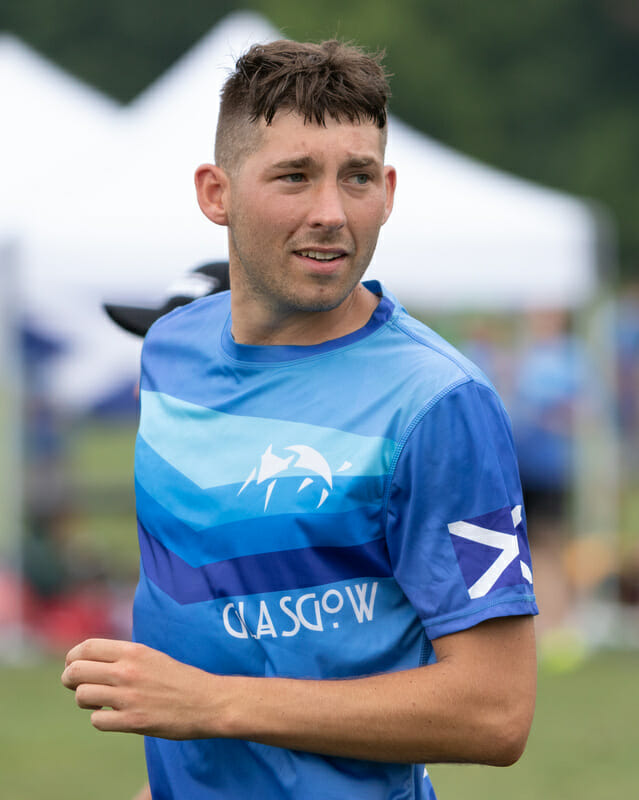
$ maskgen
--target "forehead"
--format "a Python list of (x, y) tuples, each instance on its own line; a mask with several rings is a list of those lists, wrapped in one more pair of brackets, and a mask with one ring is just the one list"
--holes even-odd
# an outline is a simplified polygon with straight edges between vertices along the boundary
[(384, 133), (372, 122), (362, 122), (336, 121), (330, 117), (323, 126), (315, 122), (305, 122), (303, 117), (296, 112), (278, 111), (269, 126), (261, 119), (256, 124), (256, 146), (253, 153), (261, 162), (276, 162), (281, 160), (311, 157), (316, 160), (364, 157), (384, 162)]

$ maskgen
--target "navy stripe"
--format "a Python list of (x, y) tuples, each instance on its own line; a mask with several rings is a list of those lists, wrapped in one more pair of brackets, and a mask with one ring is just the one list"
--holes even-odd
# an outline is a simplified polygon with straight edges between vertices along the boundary
[(220, 598), (281, 591), (294, 591), (302, 588), (367, 577), (389, 577), (392, 573), (384, 538), (363, 544), (347, 547), (318, 547), (266, 553), (240, 557), (197, 567), (193, 567), (158, 541), (138, 522), (141, 557), (146, 576), (165, 593), (181, 605), (215, 600)]

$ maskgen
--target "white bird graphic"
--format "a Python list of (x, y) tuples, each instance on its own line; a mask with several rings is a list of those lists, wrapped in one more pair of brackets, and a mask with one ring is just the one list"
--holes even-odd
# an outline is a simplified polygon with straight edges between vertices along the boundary
[[(283, 458), (272, 453), (272, 443), (261, 456), (259, 468), (254, 467), (244, 483), (238, 492), (238, 497), (253, 480), (258, 485), (270, 479), (266, 493), (264, 511), (268, 508), (269, 502), (277, 481), (275, 477), (291, 468), (301, 469), (316, 474), (324, 480), (328, 487), (323, 488), (317, 508), (323, 505), (333, 487), (333, 475), (330, 467), (324, 456), (315, 449), (307, 445), (293, 445), (283, 448), (296, 454)], [(314, 483), (314, 479), (307, 476), (302, 480), (298, 489), (298, 493)], [(336, 472), (343, 472), (353, 465), (346, 460)]]

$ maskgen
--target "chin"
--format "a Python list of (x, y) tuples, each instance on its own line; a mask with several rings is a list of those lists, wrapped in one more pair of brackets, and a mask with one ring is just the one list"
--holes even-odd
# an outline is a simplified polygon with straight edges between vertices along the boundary
[(312, 289), (307, 293), (301, 293), (296, 296), (290, 298), (291, 302), (291, 307), (302, 312), (326, 312), (331, 311), (337, 308), (345, 302), (353, 292), (357, 285), (357, 282), (354, 286), (334, 285), (331, 287), (322, 287), (322, 289), (313, 291)]

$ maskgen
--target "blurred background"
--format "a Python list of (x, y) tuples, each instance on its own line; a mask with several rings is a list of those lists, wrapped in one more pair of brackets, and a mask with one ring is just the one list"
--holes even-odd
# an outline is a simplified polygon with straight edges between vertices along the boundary
[(394, 0), (330, 0), (306, 5), (287, 0), (139, 1), (7, 0), (0, 6), (0, 437), (0, 630), (0, 776), (7, 799), (131, 796), (145, 775), (138, 738), (96, 734), (57, 680), (66, 648), (91, 635), (129, 637), (138, 559), (132, 479), (139, 339), (114, 326), (102, 309), (104, 301), (159, 306), (167, 286), (198, 264), (226, 257), (225, 232), (208, 223), (197, 209), (191, 177), (197, 164), (211, 160), (219, 90), (231, 64), (251, 43), (285, 36), (307, 41), (337, 36), (385, 53), (393, 90), (387, 160), (399, 169), (396, 211), (383, 230), (370, 274), (381, 279), (409, 310), (473, 357), (495, 383), (510, 412), (519, 456), (541, 615), (538, 620), (540, 679), (539, 706), (528, 751), (518, 766), (506, 771), (467, 767), (432, 768), (440, 800), (448, 797), (593, 798), (637, 790), (639, 627), (639, 40), (639, 4), (634, 0)]

